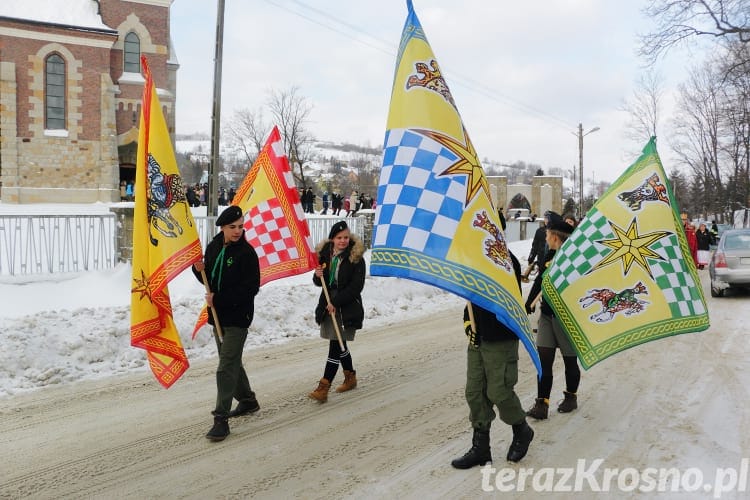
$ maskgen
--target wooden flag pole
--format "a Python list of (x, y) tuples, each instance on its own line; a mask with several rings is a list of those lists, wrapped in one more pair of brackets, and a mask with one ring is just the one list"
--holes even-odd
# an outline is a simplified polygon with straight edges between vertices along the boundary
[[(345, 350), (344, 344), (343, 342), (342, 337), (338, 323), (337, 323), (335, 314), (334, 312), (331, 319), (333, 323), (335, 331), (340, 347), (342, 354)], [(324, 276), (322, 276), (321, 281), (323, 289), (326, 299), (328, 305), (332, 305), (329, 293), (327, 286), (325, 282)], [(323, 270), (327, 266), (323, 263)]]
[(472, 332), (476, 333), (476, 325), (471, 301), (467, 301), (467, 305), (469, 318)]
[(533, 301), (530, 306), (532, 309), (536, 307), (536, 304), (540, 302), (542, 297), (542, 292), (540, 291)]
[[(214, 320), (214, 325), (217, 336), (219, 340), (219, 343), (223, 343), (223, 334), (220, 325), (218, 316), (214, 307), (210, 307), (211, 312)], [(201, 276), (205, 287), (206, 293), (212, 293), (210, 287), (205, 270), (201, 270)]]

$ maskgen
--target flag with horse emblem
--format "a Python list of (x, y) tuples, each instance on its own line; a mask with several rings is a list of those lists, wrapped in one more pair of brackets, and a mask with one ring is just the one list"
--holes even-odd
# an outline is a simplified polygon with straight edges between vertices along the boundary
[[(240, 207), (244, 214), (245, 237), (258, 254), (261, 276), (261, 286), (271, 281), (304, 273), (314, 269), (317, 264), (317, 257), (312, 243), (309, 229), (286, 155), (278, 128), (274, 127), (265, 144), (236, 193), (231, 203)], [(193, 339), (201, 327), (207, 323), (208, 315), (205, 307), (199, 317), (193, 332)]]
[(709, 317), (699, 278), (692, 258), (673, 194), (652, 138), (639, 157), (595, 204), (570, 237), (561, 247), (544, 275), (542, 286), (545, 299), (551, 306), (569, 336), (583, 366), (587, 368), (616, 353), (646, 342), (678, 334), (704, 330), (709, 327)]
[(185, 188), (179, 174), (167, 127), (146, 57), (141, 57), (145, 81), (142, 99), (136, 170), (134, 211), (131, 304), (131, 345), (146, 350), (149, 364), (155, 377), (164, 387), (169, 388), (188, 368), (189, 364), (173, 319), (168, 283), (185, 269), (203, 258), (201, 246), (186, 196)]
[(539, 360), (498, 213), (492, 203), (489, 185), (449, 88), (410, 1), (407, 1), (408, 13), (398, 52), (385, 140), (371, 257), (371, 275), (402, 277), (435, 286), (460, 296), (492, 312), (519, 337), (539, 371)]

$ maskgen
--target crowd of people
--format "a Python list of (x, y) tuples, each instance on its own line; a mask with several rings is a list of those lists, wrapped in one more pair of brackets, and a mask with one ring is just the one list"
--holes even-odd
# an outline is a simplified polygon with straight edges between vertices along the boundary
[(711, 221), (711, 229), (709, 230), (705, 223), (701, 222), (697, 229), (694, 224), (687, 219), (687, 215), (683, 214), (682, 220), (689, 248), (696, 267), (701, 270), (708, 266), (710, 258), (710, 249), (718, 242), (718, 226), (715, 221)]
[[(321, 210), (316, 213), (316, 203), (318, 196), (311, 186), (299, 189), (300, 202), (305, 213), (314, 214), (342, 216), (348, 217), (355, 216), (358, 211), (364, 209), (374, 209), (376, 204), (375, 200), (369, 193), (359, 193), (356, 189), (349, 195), (324, 190), (321, 195)], [(186, 186), (185, 191), (186, 200), (189, 206), (193, 207), (208, 206), (209, 183), (196, 183)], [(217, 201), (219, 206), (227, 206), (233, 203), (236, 192), (235, 187), (233, 186), (228, 189), (224, 187), (219, 188)], [(134, 180), (121, 180), (119, 188), (121, 201), (134, 201)]]
[[(321, 198), (322, 208), (319, 213), (322, 215), (330, 215), (350, 217), (355, 215), (360, 209), (375, 209), (375, 200), (367, 193), (360, 193), (355, 190), (348, 196), (334, 191), (330, 193), (327, 190), (322, 193)], [(300, 201), (303, 208), (304, 212), (312, 214), (316, 213), (316, 204), (317, 196), (310, 187), (300, 189)]]
[[(186, 196), (188, 204), (192, 207), (206, 206), (208, 202), (208, 196), (209, 188), (207, 183), (197, 183), (186, 187)], [(232, 201), (236, 193), (235, 187), (230, 187), (228, 190), (224, 187), (219, 187), (217, 202), (219, 206), (226, 206), (232, 203)]]

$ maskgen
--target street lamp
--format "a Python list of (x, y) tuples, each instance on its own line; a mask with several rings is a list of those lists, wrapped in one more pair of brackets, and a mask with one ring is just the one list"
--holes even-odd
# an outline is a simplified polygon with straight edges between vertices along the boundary
[(585, 133), (583, 133), (583, 127), (581, 123), (579, 123), (578, 132), (577, 134), (579, 142), (579, 218), (582, 218), (584, 214), (583, 206), (583, 137), (589, 134), (601, 130), (598, 126), (591, 129)]

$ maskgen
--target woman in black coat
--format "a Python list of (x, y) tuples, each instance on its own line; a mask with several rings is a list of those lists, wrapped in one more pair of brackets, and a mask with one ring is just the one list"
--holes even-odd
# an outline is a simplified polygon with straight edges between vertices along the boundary
[[(362, 328), (364, 316), (361, 294), (365, 283), (366, 266), (363, 256), (365, 251), (363, 243), (354, 235), (350, 234), (349, 228), (343, 220), (335, 224), (330, 231), (328, 240), (321, 242), (317, 247), (319, 263), (313, 276), (313, 281), (316, 286), (322, 286), (324, 281), (330, 296), (330, 305), (322, 289), (315, 312), (316, 323), (320, 324), (320, 334), (322, 338), (329, 340), (329, 350), (323, 376), (317, 388), (309, 394), (310, 398), (326, 403), (332, 381), (338, 370), (339, 365), (343, 365), (345, 381), (337, 388), (335, 392), (346, 392), (356, 387), (357, 383), (356, 374), (346, 342), (354, 340), (356, 330)], [(336, 321), (343, 344), (343, 351), (340, 346), (333, 321)]]
[(698, 269), (703, 269), (709, 264), (710, 256), (710, 246), (715, 244), (713, 236), (704, 223), (701, 223), (697, 232), (696, 230), (697, 248), (697, 259)]

